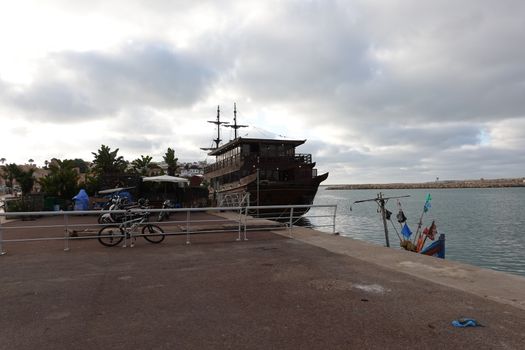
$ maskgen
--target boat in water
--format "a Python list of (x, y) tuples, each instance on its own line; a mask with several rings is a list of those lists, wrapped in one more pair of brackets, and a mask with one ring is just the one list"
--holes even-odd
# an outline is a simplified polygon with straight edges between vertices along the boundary
[[(399, 240), (400, 247), (406, 250), (426, 255), (445, 259), (445, 234), (440, 234), (435, 241), (438, 232), (435, 220), (434, 219), (429, 227), (423, 227), (423, 216), (428, 212), (431, 207), (432, 196), (428, 194), (424, 203), (422, 212), (420, 216), (416, 232), (412, 237), (412, 232), (408, 226), (406, 217), (399, 199), (409, 197), (409, 195), (398, 196), (394, 197), (385, 197), (381, 192), (374, 198), (354, 201), (354, 204), (373, 201), (377, 203), (378, 207), (378, 213), (381, 213), (385, 236), (386, 247), (390, 247), (388, 226), (387, 222), (390, 222)], [(386, 209), (386, 203), (392, 199), (397, 199), (398, 212), (396, 216), (397, 221), (400, 227), (398, 231), (392, 219), (392, 212)], [(429, 239), (434, 242), (425, 247), (426, 240)]]
[[(217, 206), (234, 206), (238, 205), (261, 206), (284, 205), (311, 205), (321, 182), (327, 179), (328, 173), (318, 175), (311, 154), (296, 153), (296, 148), (307, 141), (299, 140), (237, 137), (237, 129), (246, 126), (237, 124), (235, 105), (234, 110), (234, 123), (220, 122), (220, 108), (217, 109), (217, 120), (208, 122), (217, 125), (217, 137), (214, 141), (216, 147), (203, 149), (209, 151), (208, 156), (215, 156), (215, 163), (208, 165), (204, 170), (204, 177), (210, 186), (210, 196)], [(235, 138), (221, 146), (220, 131), (221, 126), (232, 127), (235, 131)], [(289, 213), (288, 209), (264, 209), (254, 213), (259, 216), (285, 216)], [(294, 208), (294, 216), (300, 216), (307, 212), (309, 208)]]

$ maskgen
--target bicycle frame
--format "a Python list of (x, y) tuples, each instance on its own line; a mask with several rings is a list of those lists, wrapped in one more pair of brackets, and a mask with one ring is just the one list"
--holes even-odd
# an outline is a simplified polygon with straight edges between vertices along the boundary
[[(160, 226), (148, 223), (150, 214), (146, 207), (139, 211), (133, 211), (129, 209), (124, 213), (125, 220), (118, 224), (113, 223), (103, 227), (98, 234), (100, 243), (109, 247), (117, 245), (124, 239), (124, 243), (123, 247), (127, 247), (129, 238), (131, 241), (130, 247), (133, 247), (136, 240), (136, 236), (142, 236), (147, 241), (151, 243), (161, 243), (165, 238), (164, 232)], [(138, 227), (142, 227), (141, 234), (135, 234)]]
[[(127, 240), (130, 239), (132, 240), (130, 246), (133, 247), (137, 235), (134, 234), (139, 226), (144, 223), (149, 221), (148, 220), (149, 213), (145, 212), (138, 217), (134, 219), (127, 220), (119, 224), (119, 226), (124, 232), (124, 243), (123, 247), (127, 247)], [(132, 217), (133, 215), (129, 210), (125, 215), (127, 219), (127, 217)]]

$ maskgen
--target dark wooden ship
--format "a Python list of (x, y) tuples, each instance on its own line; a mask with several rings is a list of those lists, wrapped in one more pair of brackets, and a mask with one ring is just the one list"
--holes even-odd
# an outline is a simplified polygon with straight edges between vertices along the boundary
[[(311, 154), (302, 154), (296, 153), (296, 147), (304, 144), (305, 140), (247, 138), (237, 137), (237, 129), (246, 126), (237, 124), (236, 115), (236, 107), (234, 107), (234, 124), (220, 121), (220, 109), (217, 110), (217, 121), (209, 121), (217, 126), (217, 139), (213, 139), (216, 147), (204, 149), (210, 151), (208, 155), (216, 157), (216, 162), (204, 168), (204, 176), (210, 185), (210, 195), (217, 205), (223, 206), (228, 203), (239, 204), (242, 199), (249, 200), (250, 206), (293, 205), (308, 205), (312, 204), (320, 183), (328, 177), (328, 173), (318, 175)], [(220, 126), (232, 127), (235, 131), (235, 138), (224, 145), (220, 145)], [(259, 216), (285, 215), (289, 210), (276, 210), (257, 210)], [(299, 216), (307, 212), (307, 208), (295, 209), (294, 216)], [(240, 202), (235, 202), (232, 198), (238, 198)]]

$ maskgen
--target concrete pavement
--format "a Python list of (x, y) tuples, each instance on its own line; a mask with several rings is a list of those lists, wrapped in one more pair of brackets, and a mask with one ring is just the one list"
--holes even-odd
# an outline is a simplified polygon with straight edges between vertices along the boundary
[[(292, 238), (271, 232), (250, 232), (248, 241), (235, 242), (236, 233), (204, 234), (193, 237), (191, 245), (186, 245), (184, 237), (172, 236), (157, 246), (140, 240), (134, 248), (103, 247), (95, 240), (74, 241), (69, 252), (63, 252), (63, 242), (13, 243), (6, 246), (8, 254), (0, 257), (0, 349), (270, 349), (451, 349), (522, 349), (525, 342), (525, 311), (520, 307), (521, 301), (511, 303), (464, 290), (446, 280), (436, 283), (410, 269), (442, 263), (425, 263), (430, 258), (408, 253), (388, 259), (392, 250), (377, 246), (363, 246), (361, 242), (304, 229), (296, 229)], [(463, 316), (474, 317), (486, 327), (460, 329), (451, 326), (451, 321)], [(502, 274), (493, 284), (507, 282), (509, 293), (517, 293), (524, 279)], [(465, 284), (474, 284), (479, 275), (460, 271)], [(445, 262), (446, 271), (453, 271), (453, 262)], [(441, 271), (422, 268), (426, 275)]]

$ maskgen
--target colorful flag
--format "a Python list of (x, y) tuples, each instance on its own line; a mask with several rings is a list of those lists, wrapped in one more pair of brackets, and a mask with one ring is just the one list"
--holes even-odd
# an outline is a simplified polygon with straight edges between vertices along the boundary
[(405, 223), (402, 228), (401, 232), (405, 238), (409, 238), (410, 237), (412, 233), (407, 224)]
[(407, 219), (403, 211), (400, 209), (397, 215), (397, 220), (399, 223), (403, 223), (407, 221)]
[(430, 202), (432, 198), (430, 194), (428, 194), (424, 205), (424, 209), (423, 209), (425, 213), (429, 211), (428, 210), (431, 208), (431, 204)]
[(423, 230), (423, 234), (427, 236), (429, 239), (434, 240), (437, 233), (437, 228), (435, 224), (435, 221), (432, 221), (432, 223), (430, 227), (426, 228)]

